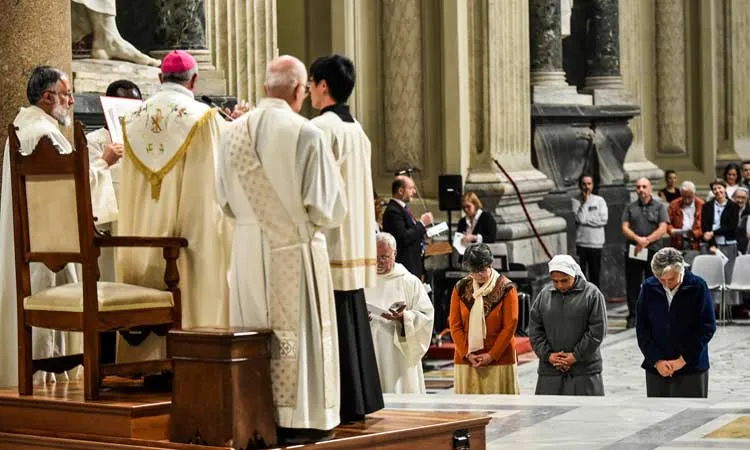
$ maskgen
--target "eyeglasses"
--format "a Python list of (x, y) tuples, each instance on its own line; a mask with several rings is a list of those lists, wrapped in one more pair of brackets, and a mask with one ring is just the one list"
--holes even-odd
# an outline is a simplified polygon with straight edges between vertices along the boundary
[(58, 92), (54, 90), (50, 89), (43, 91), (45, 92), (49, 92), (60, 96), (64, 98), (70, 98), (73, 96), (73, 92), (72, 91)]

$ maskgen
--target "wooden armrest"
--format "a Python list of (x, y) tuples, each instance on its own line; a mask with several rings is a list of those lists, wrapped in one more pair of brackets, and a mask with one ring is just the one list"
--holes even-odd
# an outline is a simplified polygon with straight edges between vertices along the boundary
[(185, 238), (175, 237), (146, 237), (124, 236), (98, 236), (94, 238), (95, 244), (99, 247), (146, 247), (169, 248), (173, 248), (188, 247), (188, 242)]

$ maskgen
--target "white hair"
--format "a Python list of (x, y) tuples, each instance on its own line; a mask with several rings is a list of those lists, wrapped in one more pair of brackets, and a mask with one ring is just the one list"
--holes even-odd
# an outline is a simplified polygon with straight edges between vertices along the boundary
[(389, 233), (385, 232), (379, 232), (376, 236), (376, 244), (382, 242), (387, 244), (391, 249), (396, 250), (397, 248), (397, 244), (394, 236)]
[(750, 195), (750, 190), (743, 186), (738, 186), (732, 196), (733, 197), (739, 192), (743, 192), (746, 194)]
[(684, 181), (681, 185), (680, 190), (683, 190), (688, 191), (694, 193), (696, 192), (695, 184), (693, 182), (689, 181)]
[(266, 69), (265, 80), (265, 85), (267, 89), (271, 91), (281, 89), (293, 89), (297, 83), (305, 83), (307, 74), (305, 66), (301, 62), (297, 61), (292, 65), (292, 70), (280, 70), (273, 64), (269, 64)]
[(179, 84), (183, 84), (188, 82), (192, 79), (194, 75), (198, 73), (198, 69), (197, 65), (187, 70), (182, 72), (162, 72), (162, 81), (167, 82)]
[(653, 273), (657, 278), (661, 278), (664, 274), (675, 271), (679, 272), (683, 270), (685, 266), (685, 263), (681, 252), (671, 247), (665, 247), (654, 254), (651, 263), (651, 268)]

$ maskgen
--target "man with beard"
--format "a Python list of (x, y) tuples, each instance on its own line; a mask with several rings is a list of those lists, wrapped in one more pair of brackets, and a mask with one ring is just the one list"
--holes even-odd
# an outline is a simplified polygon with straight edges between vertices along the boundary
[[(22, 154), (29, 154), (34, 151), (39, 140), (44, 136), (48, 137), (61, 154), (72, 153), (73, 149), (59, 128), (71, 126), (70, 111), (75, 102), (68, 77), (64, 72), (50, 66), (39, 66), (34, 68), (27, 84), (27, 97), (31, 106), (21, 108), (13, 123), (16, 127)], [(2, 184), (0, 200), (0, 295), (0, 387), (15, 386), (18, 382), (17, 302), (16, 295), (15, 248), (13, 225), (13, 209), (10, 174), (10, 158), (5, 156), (3, 163)], [(66, 352), (66, 341), (71, 337), (70, 333), (56, 330), (33, 328), (33, 358), (37, 359), (63, 355), (67, 353), (80, 353), (80, 347), (71, 352)], [(31, 287), (32, 294), (57, 285), (78, 282), (73, 263), (68, 264), (56, 274), (40, 263), (32, 263), (30, 267)], [(33, 379), (35, 384), (56, 381), (54, 374), (38, 371)], [(6, 155), (10, 147), (6, 140), (5, 149)]]
[(605, 199), (593, 193), (594, 184), (592, 175), (583, 174), (579, 179), (580, 196), (572, 199), (572, 205), (575, 216), (576, 226), (576, 252), (579, 258), (581, 268), (588, 280), (598, 287), (599, 283), (602, 249), (605, 242), (605, 227), (608, 221), (608, 209)]

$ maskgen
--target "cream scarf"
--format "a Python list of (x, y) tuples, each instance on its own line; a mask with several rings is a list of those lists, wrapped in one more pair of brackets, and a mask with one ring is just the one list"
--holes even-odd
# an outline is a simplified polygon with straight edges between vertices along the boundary
[(495, 269), (491, 269), (491, 274), (489, 280), (481, 286), (473, 278), (472, 281), (474, 303), (470, 311), (468, 333), (468, 352), (471, 353), (483, 349), (486, 335), (486, 327), (484, 309), (484, 297), (493, 291), (500, 275)]

